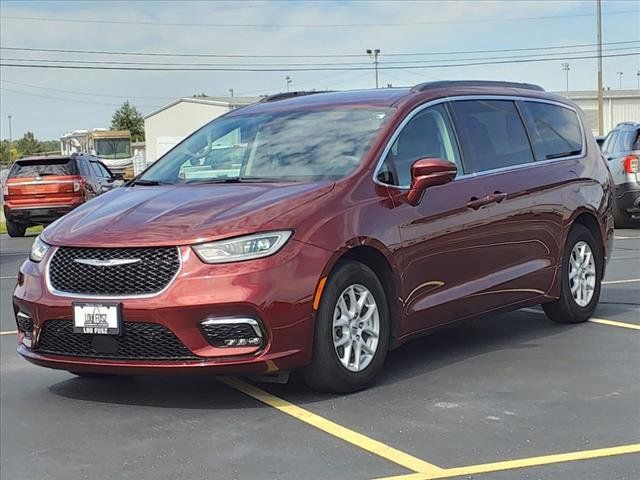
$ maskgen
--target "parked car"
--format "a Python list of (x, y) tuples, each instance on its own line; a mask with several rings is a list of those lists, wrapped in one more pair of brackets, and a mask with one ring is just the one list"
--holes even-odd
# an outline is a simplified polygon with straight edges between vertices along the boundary
[(607, 159), (615, 184), (615, 201), (614, 212), (615, 224), (617, 228), (629, 228), (633, 226), (633, 216), (640, 216), (640, 170), (639, 166), (640, 150), (640, 123), (626, 122), (618, 125), (608, 134), (602, 148), (603, 153)]
[(12, 237), (24, 236), (26, 229), (34, 225), (47, 225), (81, 204), (118, 184), (109, 170), (96, 157), (75, 154), (68, 156), (48, 156), (30, 157), (17, 160), (10, 169), (3, 190), (3, 205), (6, 222), (7, 232)]
[[(569, 100), (528, 84), (453, 81), (425, 83), (413, 87), (282, 96), (235, 110), (203, 126), (128, 184), (80, 207), (44, 230), (21, 268), (14, 298), (19, 334), (18, 352), (31, 362), (81, 375), (166, 373), (257, 374), (270, 376), (298, 368), (309, 385), (323, 391), (348, 392), (367, 387), (381, 370), (387, 352), (416, 337), (461, 320), (541, 304), (550, 319), (562, 323), (583, 323), (594, 313), (613, 240), (612, 178), (592, 134), (584, 129), (582, 112)], [(224, 143), (241, 162), (215, 162)]]

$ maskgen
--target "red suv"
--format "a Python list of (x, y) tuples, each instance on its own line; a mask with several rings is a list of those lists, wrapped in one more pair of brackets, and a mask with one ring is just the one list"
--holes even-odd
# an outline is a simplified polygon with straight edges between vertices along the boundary
[(388, 350), (444, 325), (469, 318), (541, 304), (552, 321), (582, 323), (594, 312), (613, 236), (611, 175), (592, 135), (584, 128), (582, 112), (570, 101), (528, 84), (453, 81), (421, 84), (411, 88), (282, 95), (231, 112), (201, 128), (123, 188), (116, 189), (80, 207), (44, 230), (21, 269), (13, 303), (20, 333), (18, 352), (33, 363), (79, 374), (145, 374), (149, 373), (274, 374), (298, 368), (312, 388), (345, 393), (368, 386), (382, 367)]
[(6, 219), (7, 233), (13, 237), (24, 236), (27, 227), (41, 224), (46, 225), (88, 200), (113, 187), (115, 179), (109, 170), (95, 157), (83, 155), (73, 155), (69, 156), (45, 156), (24, 158), (16, 161), (10, 170), (3, 191), (4, 214)]

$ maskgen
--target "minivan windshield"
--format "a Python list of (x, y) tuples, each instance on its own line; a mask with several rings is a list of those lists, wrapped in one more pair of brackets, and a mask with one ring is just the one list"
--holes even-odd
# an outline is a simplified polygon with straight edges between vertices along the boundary
[(378, 131), (391, 115), (392, 108), (350, 107), (304, 111), (286, 111), (226, 116), (209, 123), (172, 149), (142, 174), (134, 183), (144, 185), (187, 183), (210, 183), (314, 181), (328, 179), (339, 179), (351, 173), (359, 165)]

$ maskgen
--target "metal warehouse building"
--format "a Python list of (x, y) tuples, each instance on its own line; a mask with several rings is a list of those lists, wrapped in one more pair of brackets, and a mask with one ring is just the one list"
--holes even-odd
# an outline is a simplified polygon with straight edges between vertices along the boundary
[(144, 120), (146, 149), (146, 162), (153, 162), (191, 133), (213, 119), (218, 117), (229, 111), (258, 101), (258, 97), (188, 97), (178, 99), (147, 115)]
[[(603, 114), (604, 134), (607, 133), (619, 123), (627, 121), (633, 121), (640, 122), (640, 90), (605, 90), (603, 93)], [(594, 134), (598, 135), (597, 90), (591, 91), (580, 91), (556, 92), (571, 99), (581, 107), (585, 113), (588, 124), (591, 128)]]

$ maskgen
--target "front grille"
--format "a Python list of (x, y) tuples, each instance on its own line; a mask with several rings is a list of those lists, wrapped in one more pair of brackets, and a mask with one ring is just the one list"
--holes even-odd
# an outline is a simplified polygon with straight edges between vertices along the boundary
[[(49, 279), (52, 287), (61, 292), (91, 295), (114, 296), (125, 296), (157, 293), (167, 286), (177, 272), (180, 266), (179, 253), (177, 247), (129, 248), (89, 248), (61, 247), (54, 254), (49, 267)], [(134, 263), (108, 266), (87, 265), (74, 260), (88, 260), (113, 261), (131, 259), (140, 260)]]
[(160, 324), (140, 322), (123, 322), (123, 331), (121, 335), (114, 336), (108, 335), (95, 335), (74, 333), (71, 320), (49, 320), (44, 323), (35, 352), (42, 353), (83, 357), (131, 360), (191, 360), (202, 359), (190, 352), (170, 330)]

